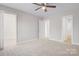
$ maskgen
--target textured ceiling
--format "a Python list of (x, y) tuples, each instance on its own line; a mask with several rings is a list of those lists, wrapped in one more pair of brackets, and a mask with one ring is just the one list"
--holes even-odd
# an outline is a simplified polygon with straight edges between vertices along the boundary
[(55, 13), (62, 11), (70, 10), (73, 9), (71, 10), (78, 8), (79, 8), (79, 4), (77, 3), (49, 3), (52, 5), (56, 5), (58, 7), (54, 8), (48, 8), (48, 12), (45, 13), (42, 9), (38, 10), (39, 11), (34, 11), (37, 7), (38, 9), (38, 6), (31, 3), (3, 3), (1, 4), (15, 9), (16, 9), (26, 12), (31, 13), (37, 16), (44, 17), (51, 15), (53, 15)]

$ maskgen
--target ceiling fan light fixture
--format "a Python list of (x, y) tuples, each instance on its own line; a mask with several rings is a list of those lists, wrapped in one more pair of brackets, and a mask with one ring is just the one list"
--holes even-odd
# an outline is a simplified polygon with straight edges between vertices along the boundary
[(46, 12), (47, 12), (47, 8), (56, 8), (56, 6), (54, 5), (50, 5), (47, 3), (39, 3), (41, 4), (37, 3), (32, 3), (41, 7), (38, 8), (34, 10), (36, 11), (40, 9), (41, 9)]
[(44, 10), (47, 8), (44, 6), (41, 8)]

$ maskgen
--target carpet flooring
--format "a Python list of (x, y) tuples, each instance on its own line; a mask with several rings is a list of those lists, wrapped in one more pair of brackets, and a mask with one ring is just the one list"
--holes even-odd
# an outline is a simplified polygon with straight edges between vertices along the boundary
[(68, 49), (66, 45), (62, 43), (50, 40), (31, 40), (33, 41), (24, 42), (26, 43), (17, 44), (16, 46), (4, 48), (3, 50), (0, 50), (0, 56), (79, 56), (79, 52), (78, 48), (79, 46), (73, 46), (72, 49)]

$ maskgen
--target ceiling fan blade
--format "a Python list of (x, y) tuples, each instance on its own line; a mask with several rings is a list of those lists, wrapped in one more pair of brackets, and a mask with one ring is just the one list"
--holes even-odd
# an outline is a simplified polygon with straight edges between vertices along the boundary
[(42, 4), (38, 3), (32, 3), (39, 6), (42, 6)]
[(47, 4), (45, 3), (32, 3), (39, 6), (45, 6)]
[(36, 11), (38, 10), (42, 7), (40, 7), (36, 9), (34, 10)]
[(45, 4), (43, 3), (41, 3), (41, 6), (45, 6)]
[(51, 8), (56, 8), (56, 6), (45, 6)]

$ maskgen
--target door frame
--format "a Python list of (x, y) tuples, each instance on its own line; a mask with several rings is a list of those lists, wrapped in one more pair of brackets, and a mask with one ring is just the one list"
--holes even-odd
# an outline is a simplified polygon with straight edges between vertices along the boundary
[(71, 15), (67, 15), (69, 16), (64, 16), (62, 20), (62, 39), (64, 43), (65, 38), (64, 40), (63, 34), (64, 36), (63, 31), (64, 33), (63, 26), (64, 26), (63, 23), (64, 20), (68, 20), (68, 18), (72, 20), (72, 41), (71, 39), (72, 45), (74, 43), (73, 39), (74, 40), (73, 36), (74, 38), (73, 33), (73, 16)]
[[(16, 19), (15, 22), (16, 20), (16, 26), (15, 24), (16, 30), (16, 40), (15, 41), (17, 42), (18, 37), (18, 33), (17, 35), (18, 31), (17, 33), (18, 29), (17, 26), (18, 28), (17, 23), (18, 23), (17, 20), (17, 15), (12, 13), (3, 13), (3, 27), (4, 27), (4, 14), (8, 14), (15, 15)], [(3, 39), (3, 49), (5, 49), (4, 42), (5, 39)], [(4, 28), (3, 28), (3, 32), (4, 32)], [(3, 36), (3, 38), (4, 38), (4, 37)], [(17, 44), (17, 43), (16, 43), (16, 44)]]

